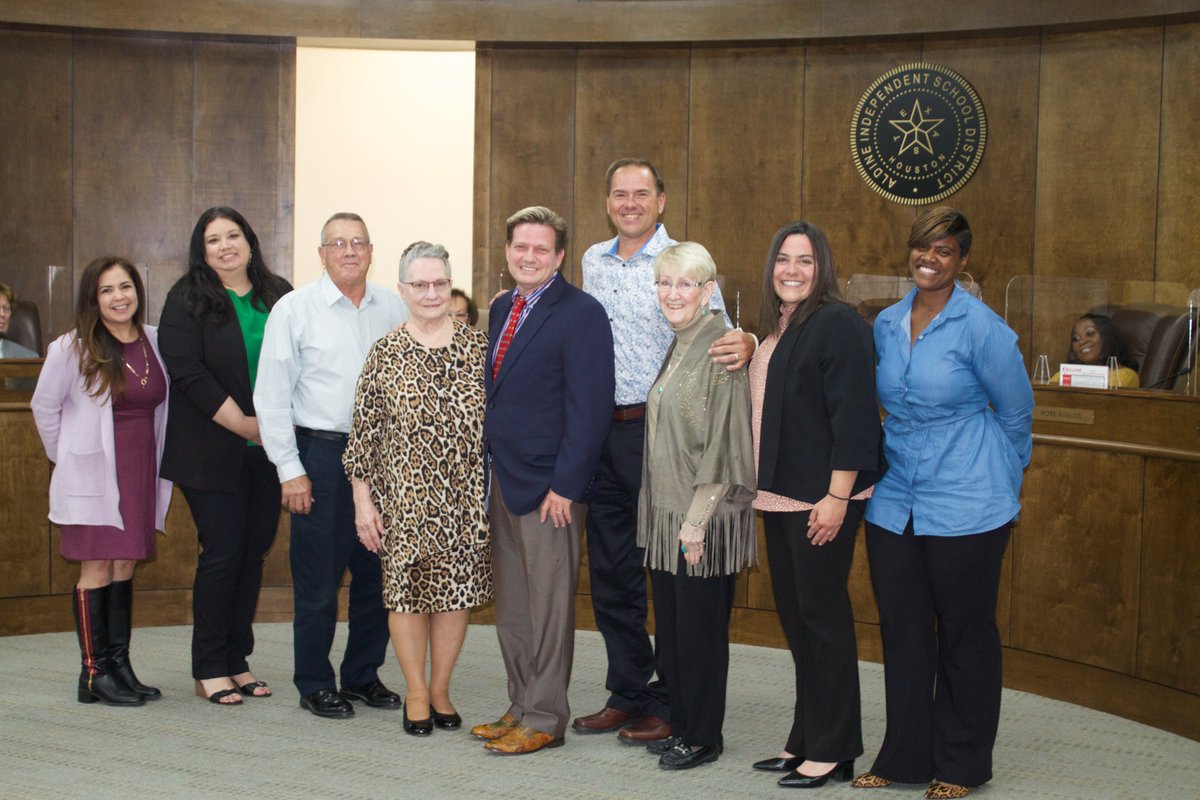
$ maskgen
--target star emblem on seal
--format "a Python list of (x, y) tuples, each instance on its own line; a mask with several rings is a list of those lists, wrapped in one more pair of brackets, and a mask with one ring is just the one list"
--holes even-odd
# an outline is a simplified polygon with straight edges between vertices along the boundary
[(923, 147), (929, 155), (936, 155), (930, 140), (930, 134), (945, 120), (941, 118), (929, 118), (925, 117), (919, 100), (914, 100), (912, 111), (906, 116), (903, 112), (900, 119), (890, 119), (889, 123), (904, 134), (898, 154), (902, 155), (912, 148), (917, 148), (917, 153)]

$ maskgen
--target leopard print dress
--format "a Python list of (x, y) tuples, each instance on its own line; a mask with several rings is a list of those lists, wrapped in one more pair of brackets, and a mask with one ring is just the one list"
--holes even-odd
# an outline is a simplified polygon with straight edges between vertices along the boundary
[(370, 351), (357, 385), (352, 431), (342, 460), (348, 475), (368, 483), (385, 529), (380, 549), (385, 607), (414, 614), (468, 609), (490, 601), (493, 595), (488, 521), (485, 506), (483, 423), (486, 397), (483, 376), (487, 336), (456, 321), (450, 343), (441, 349), (421, 346), (403, 326), (379, 340)]

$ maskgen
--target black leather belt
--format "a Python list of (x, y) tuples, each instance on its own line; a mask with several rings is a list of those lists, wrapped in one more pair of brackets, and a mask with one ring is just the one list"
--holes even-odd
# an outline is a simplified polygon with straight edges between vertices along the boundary
[(345, 444), (348, 440), (348, 434), (334, 431), (317, 430), (295, 425), (295, 431), (299, 434), (319, 439)]

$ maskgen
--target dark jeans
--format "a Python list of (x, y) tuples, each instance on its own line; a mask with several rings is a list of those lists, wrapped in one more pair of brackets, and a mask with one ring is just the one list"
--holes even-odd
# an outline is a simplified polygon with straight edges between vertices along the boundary
[(897, 782), (918, 783), (935, 779), (967, 786), (979, 786), (992, 778), (992, 753), (999, 721), (1002, 685), (1002, 649), (995, 616), (1000, 570), (1012, 523), (988, 532), (963, 536), (914, 536), (911, 520), (902, 535), (867, 523), (867, 541), (872, 581), (879, 607), (884, 659), (887, 722), (885, 738), (871, 772)]
[(257, 605), (265, 555), (275, 538), (280, 512), (280, 486), (275, 468), (268, 460), (262, 447), (246, 447), (236, 491), (231, 494), (181, 486), (197, 527), (200, 549), (193, 589), (193, 607), (192, 670), (194, 678), (203, 680), (240, 674), (249, 670), (247, 659), (254, 647), (252, 624)]
[[(606, 687), (611, 693), (606, 706), (637, 716), (652, 715), (670, 720), (666, 688), (661, 681), (653, 681), (657, 658), (646, 629), (647, 601), (644, 550), (636, 545), (638, 496), (640, 490), (645, 429), (644, 418), (614, 423), (604, 444), (599, 470), (588, 507), (586, 534), (590, 587), (597, 628), (604, 639), (608, 663)], [(665, 678), (660, 668), (658, 677)]]
[(334, 672), (329, 657), (337, 621), (339, 583), (348, 567), (353, 578), (349, 590), (349, 637), (339, 672), (342, 686), (360, 686), (377, 679), (389, 643), (388, 614), (382, 603), (380, 562), (377, 555), (369, 552), (357, 540), (351, 489), (340, 459), (345, 445), (297, 433), (298, 452), (312, 485), (313, 503), (310, 514), (291, 514), (290, 559), (294, 591), (294, 626), (295, 685), (303, 697), (320, 689), (335, 689)]

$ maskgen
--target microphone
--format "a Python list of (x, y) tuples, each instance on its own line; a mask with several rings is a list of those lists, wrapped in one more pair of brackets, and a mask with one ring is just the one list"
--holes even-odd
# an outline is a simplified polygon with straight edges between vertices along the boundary
[(1190, 374), (1192, 370), (1191, 366), (1189, 365), (1174, 373), (1160, 380), (1140, 388), (1147, 389), (1151, 389), (1156, 388), (1174, 380), (1179, 377)]

